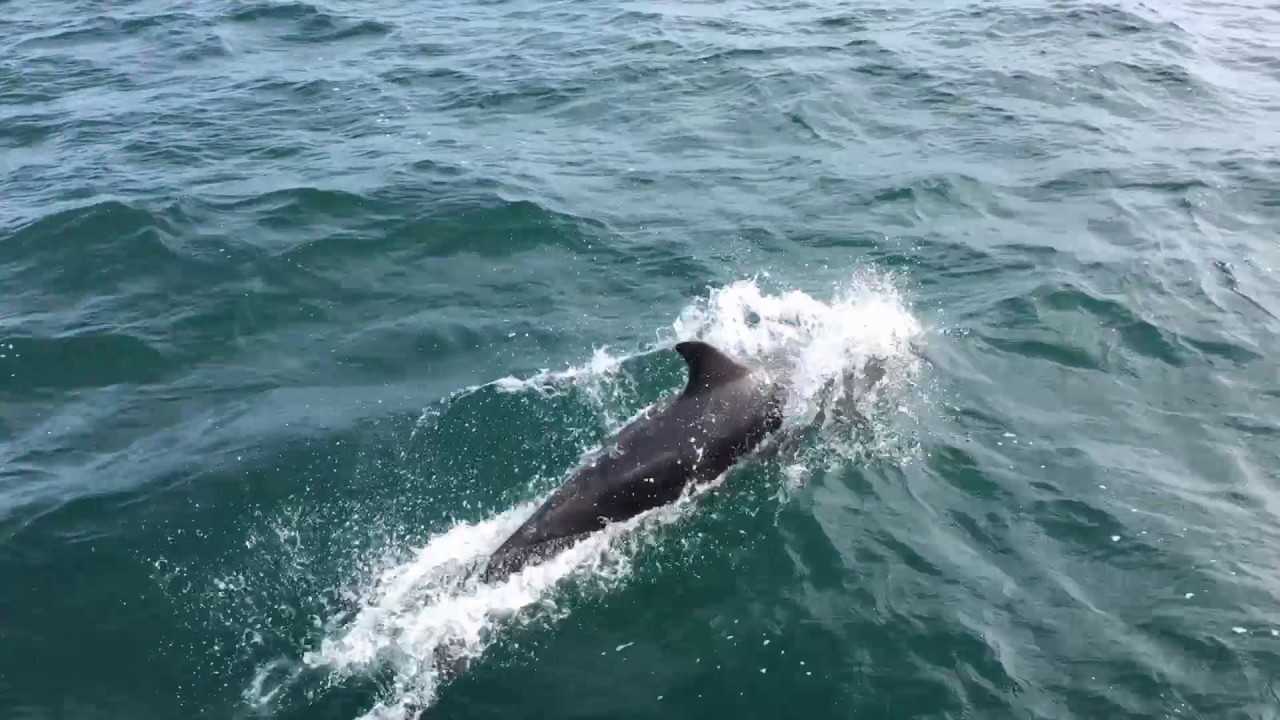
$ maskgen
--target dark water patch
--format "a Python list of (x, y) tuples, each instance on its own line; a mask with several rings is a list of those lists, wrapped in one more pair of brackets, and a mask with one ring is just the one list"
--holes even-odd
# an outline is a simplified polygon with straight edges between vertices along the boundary
[(1012, 211), (1001, 203), (999, 196), (992, 187), (975, 177), (963, 175), (940, 175), (917, 180), (907, 185), (896, 186), (875, 192), (866, 200), (874, 212), (903, 213), (908, 209), (911, 217), (922, 220), (958, 215), (1003, 217), (1012, 215)]
[(1007, 496), (1000, 484), (985, 474), (979, 461), (969, 452), (954, 446), (944, 446), (932, 449), (929, 454), (928, 465), (940, 476), (967, 494), (983, 500), (997, 501)]
[(97, 92), (135, 89), (136, 85), (131, 75), (123, 69), (106, 67), (93, 60), (63, 55), (44, 55), (27, 58), (22, 67), (22, 83), (41, 88), (46, 97), (63, 98), (79, 91)]
[(283, 80), (273, 76), (257, 77), (234, 88), (239, 92), (243, 92), (273, 96), (285, 104), (273, 111), (279, 113), (295, 112), (290, 107), (292, 103), (302, 101), (310, 102), (323, 98), (334, 98), (339, 96), (340, 90), (334, 82), (319, 78), (291, 80)]
[[(29, 148), (52, 139), (58, 135), (67, 116), (61, 113), (44, 113), (38, 114), (10, 116), (0, 123), (0, 141), (10, 148)], [(14, 98), (17, 103), (22, 98)]]
[(359, 21), (335, 18), (326, 14), (308, 16), (300, 22), (296, 30), (282, 35), (281, 39), (286, 41), (312, 43), (324, 43), (364, 37), (381, 37), (389, 34), (394, 30), (391, 26), (377, 21), (365, 20)]
[[(0, 248), (5, 254), (4, 260), (11, 263), (20, 261), (24, 254), (37, 255), (47, 253), (59, 255), (70, 248), (79, 251), (90, 250), (102, 240), (102, 245), (109, 247), (118, 232), (109, 232), (113, 224), (127, 234), (142, 228), (156, 227), (165, 231), (172, 231), (160, 219), (145, 210), (115, 201), (107, 201), (80, 208), (66, 210), (34, 221), (17, 229), (0, 243)], [(62, 242), (48, 242), (49, 237), (59, 238)]]
[(234, 22), (241, 22), (245, 23), (263, 20), (290, 20), (321, 17), (328, 17), (314, 4), (294, 2), (278, 3), (235, 3), (236, 8), (227, 15), (228, 19)]
[(1175, 89), (1199, 85), (1196, 79), (1184, 68), (1177, 66), (1165, 65), (1140, 64), (1128, 62), (1117, 62), (1092, 68), (1097, 71), (1114, 73), (1116, 75), (1126, 75), (1146, 84), (1165, 86)]
[[(318, 281), (271, 278), (271, 273), (264, 272), (243, 283), (241, 288), (229, 284), (225, 291), (214, 297), (203, 297), (180, 308), (172, 308), (155, 320), (170, 341), (182, 348), (184, 356), (212, 361), (236, 361), (259, 350), (268, 350), (284, 339), (277, 334), (289, 329), (299, 332), (308, 327), (319, 328), (335, 315), (332, 300), (315, 298), (315, 286), (326, 284)], [(285, 385), (300, 381), (297, 367), (313, 367), (321, 358), (330, 362), (333, 348), (313, 348), (293, 358), (279, 358), (281, 367), (275, 373)], [(331, 290), (328, 296), (338, 295)], [(295, 375), (290, 379), (291, 367)]]
[[(832, 249), (839, 248), (850, 250), (867, 250), (880, 247), (879, 239), (868, 236), (859, 236), (831, 235), (823, 233), (799, 233), (785, 239), (807, 247)], [(765, 228), (749, 228), (744, 231), (744, 236), (752, 239), (759, 244), (778, 244), (782, 239), (775, 231)]]
[(1224, 416), (1223, 421), (1226, 426), (1244, 433), (1261, 437), (1280, 437), (1280, 426), (1268, 422), (1265, 418), (1251, 415), (1229, 414)]
[[(353, 370), (370, 377), (394, 374), (411, 374), (416, 370), (430, 365), (430, 359), (441, 354), (461, 352), (473, 348), (482, 347), (495, 335), (493, 324), (462, 319), (447, 321), (411, 318), (410, 321), (394, 324), (382, 324), (366, 329), (335, 350), (336, 361)], [(535, 337), (543, 331), (534, 328), (531, 334)]]
[(419, 57), (444, 57), (455, 53), (457, 49), (454, 45), (443, 42), (418, 42), (414, 43), (409, 43), (405, 48), (411, 55)]
[(886, 78), (896, 83), (901, 83), (909, 85), (921, 85), (925, 83), (935, 82), (939, 80), (938, 76), (929, 71), (911, 67), (896, 59), (894, 62), (870, 62), (856, 66), (853, 71), (874, 78)]
[(325, 44), (364, 38), (380, 38), (393, 32), (394, 28), (390, 23), (373, 19), (363, 19), (329, 12), (315, 5), (307, 3), (261, 3), (249, 5), (241, 4), (223, 16), (222, 21), (237, 25), (254, 27), (265, 31), (275, 40), (286, 43), (303, 44)]
[(57, 95), (45, 90), (40, 86), (33, 86), (24, 81), (23, 70), (13, 64), (0, 59), (0, 106), (13, 106), (21, 108), (26, 108), (56, 99)]
[(112, 18), (101, 17), (87, 20), (79, 27), (56, 32), (49, 35), (23, 38), (14, 45), (15, 49), (55, 49), (86, 44), (94, 44), (110, 41), (119, 31), (119, 23)]
[(104, 201), (89, 206), (66, 210), (44, 217), (20, 227), (0, 240), (0, 263), (6, 264), (11, 277), (22, 278), (24, 282), (40, 281), (46, 291), (60, 288), (64, 291), (79, 293), (88, 291), (86, 285), (105, 290), (134, 278), (158, 278), (180, 272), (185, 264), (168, 244), (177, 230), (167, 219), (142, 208), (116, 201)]
[(632, 8), (620, 9), (620, 10), (606, 19), (603, 24), (607, 26), (648, 28), (664, 21), (666, 17), (663, 13)]
[[(1147, 171), (1154, 175), (1166, 175), (1165, 179), (1155, 180), (1144, 180), (1135, 177), (1129, 172), (1106, 168), (1087, 168), (1070, 171), (1054, 178), (1040, 182), (1034, 187), (1035, 197), (1049, 198), (1051, 194), (1070, 194), (1094, 191), (1103, 189), (1138, 190), (1172, 195), (1185, 194), (1193, 191), (1210, 189), (1210, 185), (1202, 178), (1167, 178), (1168, 173), (1160, 173), (1153, 169)], [(1174, 173), (1178, 173), (1173, 168), (1169, 168)]]
[[(507, 393), (489, 387), (452, 402), (441, 414), (425, 417), (413, 433), (402, 441), (399, 452), (418, 478), (433, 478), (432, 494), (441, 497), (460, 492), (480, 513), (484, 508), (501, 509), (529, 499), (531, 492), (545, 492), (556, 486), (576, 463), (581, 453), (604, 439), (603, 419), (583, 406), (584, 398), (573, 393), (539, 400), (522, 393)], [(447, 433), (474, 451), (463, 454), (447, 451), (438, 444), (442, 433)], [(528, 452), (534, 442), (549, 452), (535, 454)], [(480, 478), (489, 478), (491, 482), (476, 482)]]
[(1227, 361), (1232, 365), (1238, 367), (1244, 366), (1264, 359), (1263, 355), (1239, 344), (1220, 341), (1199, 339), (1183, 336), (1181, 339), (1184, 343), (1205, 356), (1220, 358)]
[(892, 562), (898, 562), (918, 573), (934, 577), (941, 577), (945, 574), (941, 569), (919, 554), (909, 545), (898, 540), (891, 535), (886, 534), (879, 538), (879, 542), (884, 549), (894, 556)]
[(154, 28), (166, 28), (179, 25), (193, 25), (202, 24), (203, 20), (197, 15), (180, 12), (160, 12), (158, 13), (149, 13), (143, 16), (127, 17), (120, 20), (119, 25), (121, 32), (128, 34), (136, 33)]
[(119, 17), (104, 15), (80, 20), (78, 27), (61, 30), (45, 35), (24, 38), (13, 47), (18, 50), (31, 49), (62, 49), (88, 45), (110, 45), (121, 40), (153, 29), (196, 24), (200, 22), (197, 16), (180, 12), (162, 13), (133, 17)]
[(372, 241), (384, 253), (396, 253), (402, 262), (431, 257), (437, 258), (466, 255), (496, 258), (510, 257), (542, 248), (553, 248), (582, 253), (590, 251), (590, 239), (600, 231), (592, 221), (551, 211), (531, 201), (463, 201), (441, 198), (436, 201), (438, 208), (428, 213), (414, 213), (392, 222), (387, 222), (376, 237), (334, 236), (309, 243), (288, 255), (289, 259), (311, 266), (327, 266), (343, 257), (359, 256)]
[(176, 57), (181, 62), (195, 64), (210, 60), (229, 57), (233, 54), (231, 49), (225, 41), (219, 35), (208, 35), (185, 45), (178, 53)]
[(1183, 34), (1176, 23), (1145, 17), (1129, 9), (1104, 4), (1075, 1), (1061, 4), (1047, 9), (1015, 9), (996, 6), (968, 11), (968, 19), (976, 21), (990, 20), (986, 32), (993, 37), (1016, 39), (1058, 39), (1069, 37), (1093, 40), (1110, 40), (1117, 37), (1149, 35), (1160, 37)]
[(1069, 24), (1088, 29), (1087, 35), (1106, 38), (1118, 33), (1122, 35), (1150, 32), (1154, 30), (1178, 27), (1172, 22), (1161, 23), (1116, 6), (1093, 3), (1082, 3), (1080, 7), (1056, 11), (1054, 20), (1065, 21)]
[(858, 14), (842, 14), (838, 15), (831, 15), (820, 18), (816, 22), (817, 26), (827, 29), (854, 30), (860, 31), (868, 29), (867, 27), (866, 18)]
[[(129, 671), (110, 671), (105, 655), (78, 653), (76, 643), (51, 642), (48, 628), (33, 634), (44, 638), (41, 652), (96, 679), (78, 685), (72, 697), (94, 698), (104, 684), (128, 688), (128, 676), (145, 669), (152, 689), (173, 712), (196, 709), (227, 691), (224, 672), (252, 671), (255, 658), (268, 658), (312, 639), (315, 631), (306, 617), (327, 615), (338, 601), (333, 592), (334, 565), (350, 557), (352, 536), (315, 532), (315, 515), (294, 525), (274, 525), (270, 515), (294, 494), (325, 492), (324, 480), (338, 481), (343, 469), (365, 467), (355, 455), (363, 445), (353, 434), (346, 452), (304, 443), (281, 447), (270, 461), (214, 476), (210, 485), (178, 488), (141, 505), (119, 496), (79, 500), (67, 504), (24, 533), (21, 542), (31, 561), (22, 593), (5, 597), (5, 615), (26, 617), (30, 628), (43, 629), (56, 613), (31, 616), (22, 608), (33, 607), (83, 613), (94, 607), (112, 609), (102, 620), (84, 623), (78, 637), (113, 643), (130, 634), (138, 640), (136, 621), (154, 629), (133, 647), (147, 647), (136, 656), (122, 643), (110, 657), (115, 664), (129, 657)], [(58, 592), (58, 572), (86, 563), (109, 570), (122, 582), (114, 588), (90, 585), (75, 593)], [(243, 519), (215, 528), (188, 522), (195, 506), (233, 511)], [(6, 676), (22, 678), (24, 693), (39, 694), (49, 681), (6, 662)], [(222, 567), (208, 575), (190, 574), (178, 562), (191, 557), (205, 557), (210, 568)], [(288, 468), (304, 470), (317, 484), (302, 487), (286, 481)], [(268, 600), (249, 586), (275, 576), (278, 593)], [(204, 638), (190, 644), (164, 629), (178, 627), (193, 629)], [(349, 505), (339, 525), (361, 518), (366, 522), (378, 522)], [(55, 547), (66, 564), (47, 565), (48, 552)], [(149, 513), (157, 504), (171, 508), (166, 519)], [(319, 552), (315, 556), (299, 551), (298, 540)], [(245, 537), (256, 537), (258, 549), (245, 545)], [(226, 652), (233, 649), (246, 654), (228, 658)], [(160, 624), (141, 622), (146, 617), (162, 619)], [(252, 562), (237, 566), (236, 558), (252, 558)], [(136, 555), (124, 539), (135, 548), (152, 548)], [(190, 604), (172, 604), (169, 599), (187, 599)]]
[(482, 198), (498, 192), (503, 186), (480, 171), (449, 163), (425, 159), (416, 159), (403, 168), (388, 172), (388, 182), (378, 190), (378, 197), (390, 202), (421, 204), (439, 197), (466, 197), (473, 194)]
[(485, 90), (474, 88), (462, 88), (445, 90), (441, 96), (439, 108), (444, 111), (481, 110), (488, 112), (517, 113), (530, 113), (545, 112), (562, 106), (584, 95), (588, 90), (588, 86), (577, 84), (553, 84), (521, 83), (519, 89), (503, 90)]
[(1117, 331), (1127, 347), (1138, 353), (1174, 366), (1181, 366), (1185, 361), (1176, 345), (1177, 336), (1139, 317), (1125, 305), (1116, 300), (1093, 295), (1081, 288), (1069, 284), (1052, 288), (1042, 287), (1035, 292), (1035, 301), (1048, 310), (1073, 314), (1082, 311), (1092, 315), (1102, 327)]
[(421, 87), (429, 89), (437, 88), (441, 85), (449, 85), (458, 84), (474, 87), (480, 84), (480, 78), (462, 69), (445, 67), (439, 68), (426, 68), (416, 65), (400, 65), (383, 72), (380, 77), (384, 81), (403, 87)]
[(1085, 76), (1094, 78), (1100, 87), (1112, 90), (1148, 95), (1163, 101), (1175, 100), (1191, 103), (1219, 103), (1219, 95), (1212, 85), (1201, 81), (1184, 68), (1172, 65), (1142, 64), (1123, 62), (1115, 62), (1097, 66), (1087, 66), (1081, 69)]
[(32, 393), (43, 395), (51, 390), (101, 387), (119, 384), (138, 384), (158, 381), (172, 368), (172, 364), (164, 354), (141, 338), (125, 334), (106, 332), (90, 332), (85, 334), (56, 338), (9, 337), (0, 344), (0, 393), (10, 393), (12, 398)]
[(959, 527), (974, 545), (994, 557), (1011, 554), (1013, 550), (1007, 545), (1007, 523), (995, 513), (988, 513), (980, 520), (960, 510), (952, 510), (946, 516)]
[(194, 142), (176, 140), (162, 132), (154, 132), (128, 141), (120, 149), (134, 158), (141, 165), (166, 166), (170, 164), (195, 165), (209, 160), (211, 155), (206, 147), (201, 144)]
[(205, 201), (206, 208), (200, 210), (207, 218), (220, 214), (249, 215), (258, 226), (296, 236), (302, 236), (308, 227), (321, 224), (330, 231), (347, 227), (369, 227), (392, 211), (392, 206), (375, 198), (349, 192), (311, 187), (301, 187), (269, 192), (242, 200), (225, 201)]
[(1057, 499), (1037, 501), (1027, 508), (1030, 518), (1051, 537), (1061, 543), (1076, 546), (1078, 551), (1089, 552), (1095, 548), (1105, 548), (1111, 537), (1125, 531), (1125, 527), (1116, 517), (1084, 500), (1072, 498), (1057, 498)]
[(1085, 349), (1074, 345), (1037, 340), (1017, 340), (981, 335), (983, 342), (998, 350), (1027, 358), (1045, 360), (1068, 368), (1088, 370), (1103, 370), (1102, 361), (1092, 353)]
[[(772, 66), (771, 60), (785, 58), (796, 60), (803, 58), (821, 58), (835, 55), (841, 51), (838, 46), (819, 46), (807, 45), (801, 46), (775, 45), (777, 46), (742, 48), (728, 48), (708, 53), (699, 54), (688, 57), (688, 62), (700, 65), (709, 64), (730, 68), (750, 67), (757, 65), (768, 67)], [(676, 45), (670, 48), (680, 55), (684, 55), (688, 52), (682, 47)], [(861, 66), (854, 70), (858, 72), (864, 72), (868, 66)], [(872, 75), (876, 72), (866, 72)]]
[(627, 53), (649, 58), (655, 62), (664, 64), (669, 62), (671, 58), (685, 56), (689, 51), (688, 47), (670, 38), (658, 38), (654, 39), (636, 40), (627, 49)]
[(989, 433), (1009, 431), (1007, 425), (997, 416), (980, 408), (966, 406), (952, 409), (956, 418), (969, 428), (978, 427)]

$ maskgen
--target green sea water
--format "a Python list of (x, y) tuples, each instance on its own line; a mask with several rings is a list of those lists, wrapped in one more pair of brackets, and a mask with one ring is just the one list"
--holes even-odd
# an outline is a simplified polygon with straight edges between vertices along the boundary
[[(789, 0), (694, 2), (317, 0), (313, 2), (0, 1), (0, 719), (395, 718), (1280, 718), (1280, 159), (1280, 9), (1263, 2), (852, 2)], [(679, 390), (685, 371), (669, 345), (697, 336), (747, 361), (785, 367), (794, 448), (746, 463), (710, 489), (601, 535), (503, 584), (481, 585), (470, 572), (578, 463), (639, 411)], [(839, 380), (873, 356), (888, 370), (877, 394), (856, 397)], [(442, 675), (439, 646), (469, 661), (459, 677)], [(841, 422), (850, 401), (870, 422)]]

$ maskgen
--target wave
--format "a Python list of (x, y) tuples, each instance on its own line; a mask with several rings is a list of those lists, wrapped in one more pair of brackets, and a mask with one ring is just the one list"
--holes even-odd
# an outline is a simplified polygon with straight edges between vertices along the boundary
[(330, 14), (309, 3), (260, 3), (243, 6), (231, 12), (226, 19), (236, 23), (290, 23), (292, 32), (285, 33), (281, 39), (294, 42), (321, 43), (366, 36), (382, 36), (391, 32), (392, 28), (385, 23), (371, 20), (358, 20)]

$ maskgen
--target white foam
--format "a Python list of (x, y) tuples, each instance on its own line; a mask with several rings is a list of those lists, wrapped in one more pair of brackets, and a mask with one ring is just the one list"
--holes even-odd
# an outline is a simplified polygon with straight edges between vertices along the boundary
[(492, 551), (540, 504), (542, 498), (477, 523), (460, 523), (432, 539), (408, 561), (385, 568), (365, 592), (363, 608), (334, 635), (323, 640), (319, 648), (303, 655), (304, 664), (342, 674), (372, 673), (380, 667), (390, 667), (394, 674), (392, 693), (363, 717), (371, 720), (412, 717), (412, 713), (432, 704), (444, 678), (445, 664), (478, 658), (496, 639), (504, 623), (516, 618), (554, 622), (567, 612), (555, 602), (554, 588), (572, 577), (582, 578), (597, 589), (608, 590), (630, 574), (629, 551), (636, 541), (654, 541), (657, 528), (680, 519), (699, 489), (674, 504), (610, 526), (544, 562), (526, 568), (503, 581), (491, 584), (480, 583), (477, 572)]
[[(785, 501), (817, 467), (870, 457), (903, 459), (914, 449), (914, 439), (907, 430), (915, 418), (913, 403), (927, 399), (917, 385), (924, 363), (915, 348), (924, 338), (924, 328), (914, 316), (892, 278), (859, 272), (824, 301), (798, 289), (770, 295), (755, 281), (743, 280), (712, 291), (707, 298), (684, 309), (670, 331), (672, 338), (698, 337), (758, 366), (762, 366), (787, 389), (786, 426), (790, 434), (803, 436), (807, 445), (785, 472), (787, 483), (776, 496)], [(883, 377), (872, 385), (867, 371), (874, 364), (883, 370)], [(857, 425), (866, 424), (873, 432), (857, 432)]]
[(580, 366), (571, 366), (561, 371), (542, 370), (529, 378), (521, 379), (510, 376), (499, 379), (491, 383), (494, 387), (505, 392), (514, 393), (532, 390), (544, 394), (553, 393), (567, 383), (585, 383), (598, 388), (602, 382), (607, 380), (619, 369), (626, 358), (610, 354), (608, 346), (595, 348), (591, 360)]
[[(402, 718), (431, 705), (444, 681), (447, 661), (479, 659), (513, 620), (555, 622), (568, 611), (556, 602), (557, 586), (578, 579), (605, 592), (630, 575), (629, 560), (636, 543), (657, 541), (659, 528), (687, 515), (690, 496), (679, 502), (607, 528), (543, 563), (529, 567), (498, 584), (481, 584), (477, 572), (492, 551), (537, 507), (538, 499), (475, 523), (459, 523), (431, 539), (407, 560), (391, 561), (365, 587), (352, 589), (362, 605), (352, 618), (331, 620), (327, 637), (303, 657), (304, 665), (342, 675), (389, 672), (393, 679), (385, 697), (365, 718)], [(874, 276), (860, 276), (826, 302), (799, 291), (768, 295), (755, 281), (741, 281), (713, 291), (684, 310), (646, 355), (681, 340), (698, 337), (786, 381), (788, 424), (827, 426), (833, 405), (846, 400), (875, 425), (887, 424), (877, 413), (886, 405), (859, 393), (867, 360), (878, 359), (886, 371), (874, 394), (889, 401), (890, 413), (902, 411), (901, 389), (912, 386), (920, 364), (911, 347), (923, 332), (892, 284)], [(586, 364), (556, 372), (543, 371), (528, 379), (504, 378), (489, 384), (504, 392), (555, 393), (570, 386), (601, 405), (614, 405), (611, 387), (621, 366), (638, 355), (619, 357), (600, 347)], [(781, 501), (807, 477), (805, 459), (786, 466), (787, 488), (779, 496)], [(840, 455), (849, 433), (825, 436), (835, 454)], [(603, 410), (612, 426), (628, 420)], [(263, 696), (276, 690), (257, 687)]]

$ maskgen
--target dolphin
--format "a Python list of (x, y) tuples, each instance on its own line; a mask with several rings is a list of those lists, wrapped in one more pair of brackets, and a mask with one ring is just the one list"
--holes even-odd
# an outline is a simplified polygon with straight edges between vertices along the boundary
[(543, 561), (611, 522), (622, 521), (678, 499), (689, 484), (713, 481), (755, 450), (783, 425), (783, 393), (778, 386), (704, 341), (684, 341), (673, 348), (687, 363), (688, 379), (684, 391), (659, 410), (646, 412), (619, 431), (608, 448), (581, 467), (490, 556), (481, 578), (486, 583), (498, 582), (528, 565)]

